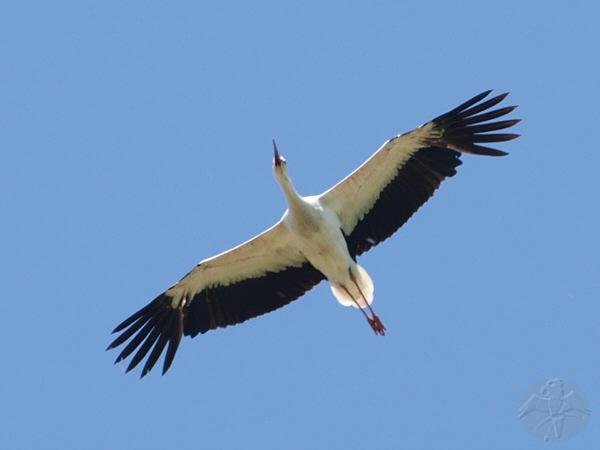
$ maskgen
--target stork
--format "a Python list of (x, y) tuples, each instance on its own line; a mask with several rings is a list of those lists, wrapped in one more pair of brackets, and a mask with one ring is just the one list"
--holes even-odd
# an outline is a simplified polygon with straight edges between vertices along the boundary
[(520, 135), (488, 132), (510, 128), (520, 120), (489, 121), (510, 113), (516, 105), (489, 111), (509, 94), (503, 94), (482, 102), (492, 91), (486, 91), (414, 130), (397, 136), (388, 141), (357, 169), (321, 195), (304, 197), (297, 193), (288, 174), (286, 161), (279, 153), (274, 141), (273, 170), (288, 203), (288, 208), (276, 224), (252, 239), (219, 255), (203, 260), (178, 282), (116, 327), (113, 333), (121, 333), (106, 349), (112, 349), (129, 341), (116, 359), (115, 364), (136, 352), (125, 371), (133, 370), (150, 352), (142, 371), (141, 378), (151, 370), (168, 344), (163, 366), (163, 374), (170, 368), (183, 335), (195, 336), (220, 327), (237, 324), (287, 305), (324, 279), (328, 280), (335, 297), (342, 305), (355, 307), (362, 311), (375, 334), (384, 335), (386, 328), (371, 307), (374, 288), (370, 275), (355, 261), (357, 257), (393, 234), (429, 199), (445, 178), (455, 175), (461, 153), (494, 156), (501, 156), (507, 153), (478, 144), (512, 140)]

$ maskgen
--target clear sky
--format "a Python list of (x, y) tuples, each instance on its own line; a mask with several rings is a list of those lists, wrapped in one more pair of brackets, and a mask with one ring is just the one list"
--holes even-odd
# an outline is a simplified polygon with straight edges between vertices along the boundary
[[(521, 396), (533, 384), (556, 376), (566, 379), (587, 395), (592, 411), (587, 428), (560, 449), (592, 449), (600, 440), (599, 300), (600, 296), (600, 139), (600, 1), (419, 2), (256, 2), (3, 2), (0, 8), (0, 272), (3, 323), (0, 333), (0, 448), (407, 448), (416, 449), (547, 448), (522, 428), (515, 413)], [(386, 337), (376, 336), (358, 311), (338, 305), (325, 282), (288, 307), (240, 325), (183, 340), (171, 370), (163, 377), (158, 369), (139, 381), (139, 369), (124, 376), (125, 365), (112, 366), (118, 352), (105, 352), (112, 328), (176, 281), (202, 259), (225, 250), (263, 231), (280, 218), (287, 204), (272, 174), (272, 138), (276, 139), (297, 188), (304, 195), (320, 193), (355, 168), (390, 137), (416, 127), (486, 89), (512, 92), (505, 103), (521, 105), (511, 117), (524, 119), (515, 129), (523, 137), (497, 147), (511, 154), (501, 159), (466, 155), (458, 172), (395, 236), (359, 259), (375, 281), (375, 308), (388, 330)]]

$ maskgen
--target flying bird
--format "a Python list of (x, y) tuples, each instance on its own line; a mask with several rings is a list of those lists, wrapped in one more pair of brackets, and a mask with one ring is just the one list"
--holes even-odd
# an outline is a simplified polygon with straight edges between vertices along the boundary
[(276, 224), (252, 239), (219, 255), (203, 260), (178, 282), (116, 327), (113, 333), (120, 333), (107, 349), (112, 349), (129, 341), (116, 359), (115, 364), (135, 353), (127, 368), (127, 373), (134, 368), (148, 355), (140, 377), (146, 376), (167, 347), (163, 368), (163, 375), (171, 365), (183, 335), (195, 336), (220, 327), (237, 324), (279, 308), (297, 299), (324, 279), (328, 279), (335, 298), (343, 305), (356, 307), (361, 311), (376, 334), (384, 335), (386, 328), (371, 307), (374, 288), (370, 275), (355, 261), (357, 257), (393, 234), (429, 199), (445, 178), (455, 175), (461, 153), (502, 157), (507, 153), (480, 145), (511, 140), (520, 135), (490, 132), (505, 129), (517, 124), (519, 120), (490, 121), (510, 113), (516, 106), (490, 110), (509, 94), (503, 94), (484, 101), (491, 91), (486, 91), (416, 129), (390, 139), (357, 169), (337, 184), (320, 195), (304, 197), (297, 193), (288, 174), (286, 161), (279, 153), (274, 141), (273, 170), (288, 203), (288, 208)]

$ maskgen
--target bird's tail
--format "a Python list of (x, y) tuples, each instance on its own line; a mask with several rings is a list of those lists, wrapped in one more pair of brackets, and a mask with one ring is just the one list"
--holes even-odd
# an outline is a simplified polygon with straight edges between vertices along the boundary
[(356, 264), (356, 272), (351, 275), (345, 284), (341, 284), (332, 282), (331, 287), (332, 291), (339, 303), (345, 306), (351, 306), (364, 308), (371, 304), (373, 300), (373, 296), (374, 288), (373, 283), (368, 273), (360, 266)]

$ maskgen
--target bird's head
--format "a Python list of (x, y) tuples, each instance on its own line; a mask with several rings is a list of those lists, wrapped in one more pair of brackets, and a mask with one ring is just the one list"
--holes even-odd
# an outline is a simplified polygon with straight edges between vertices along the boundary
[(276, 178), (278, 178), (281, 176), (285, 176), (287, 173), (286, 165), (286, 161), (284, 157), (280, 156), (275, 142), (273, 139), (274, 151), (274, 156), (273, 167)]

